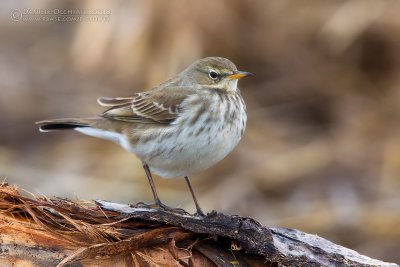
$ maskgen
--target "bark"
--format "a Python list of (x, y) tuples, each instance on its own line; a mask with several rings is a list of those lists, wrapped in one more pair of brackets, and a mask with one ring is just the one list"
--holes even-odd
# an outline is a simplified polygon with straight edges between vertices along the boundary
[(352, 250), (340, 246), (317, 236), (304, 233), (298, 230), (283, 228), (267, 228), (250, 218), (231, 216), (216, 212), (211, 212), (204, 218), (191, 215), (182, 210), (174, 210), (168, 211), (155, 209), (142, 203), (133, 207), (126, 205), (102, 201), (74, 201), (58, 198), (30, 198), (20, 195), (17, 189), (2, 183), (0, 190), (0, 266), (161, 266), (399, 266), (363, 256)]

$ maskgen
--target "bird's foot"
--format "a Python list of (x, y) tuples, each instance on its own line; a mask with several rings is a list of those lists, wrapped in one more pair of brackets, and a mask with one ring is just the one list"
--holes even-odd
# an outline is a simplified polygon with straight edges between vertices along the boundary
[(188, 214), (184, 209), (178, 208), (173, 208), (168, 206), (164, 204), (160, 201), (159, 201), (154, 204), (161, 210), (173, 213), (185, 215), (189, 215)]
[(197, 210), (195, 214), (194, 212), (194, 216), (203, 218), (207, 216), (206, 215), (200, 208), (198, 209)]
[[(130, 204), (130, 207), (137, 208), (157, 209), (163, 211), (169, 212), (182, 215), (190, 215), (188, 212), (183, 209), (179, 208), (173, 208), (168, 206), (164, 204), (160, 201), (153, 203), (150, 204), (142, 202), (139, 202), (135, 204)], [(205, 214), (200, 210), (199, 212), (199, 210), (192, 216), (201, 217), (205, 217)]]
[(154, 204), (150, 204), (143, 202), (139, 202), (137, 203), (128, 205), (133, 208), (145, 208), (150, 209), (154, 207), (156, 205)]

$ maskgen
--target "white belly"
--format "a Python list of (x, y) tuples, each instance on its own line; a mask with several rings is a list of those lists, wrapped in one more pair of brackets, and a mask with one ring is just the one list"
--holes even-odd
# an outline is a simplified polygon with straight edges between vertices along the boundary
[(140, 152), (136, 153), (142, 160), (148, 164), (153, 172), (163, 177), (168, 178), (193, 174), (207, 169), (221, 160), (233, 150), (240, 140), (240, 132), (232, 129), (228, 129), (218, 132), (217, 127), (213, 126), (210, 130), (210, 139), (204, 135), (194, 136), (188, 131), (184, 131), (178, 136), (173, 136), (164, 140), (164, 143), (158, 144), (154, 148), (150, 145), (142, 148)]

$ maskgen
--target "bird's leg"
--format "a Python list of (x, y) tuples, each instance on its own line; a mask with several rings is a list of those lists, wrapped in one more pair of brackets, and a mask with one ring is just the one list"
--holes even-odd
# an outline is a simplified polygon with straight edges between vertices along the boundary
[(147, 177), (152, 191), (155, 203), (157, 206), (158, 207), (162, 208), (166, 210), (169, 209), (168, 207), (161, 202), (156, 191), (155, 185), (150, 171), (149, 166), (145, 163), (143, 163), (143, 167), (145, 171)]
[(153, 195), (155, 203), (157, 207), (163, 209), (163, 210), (177, 213), (182, 214), (187, 214), (187, 212), (181, 209), (174, 209), (169, 207), (161, 202), (156, 191), (155, 185), (149, 167), (146, 163), (143, 163), (143, 167), (145, 171), (147, 177), (152, 190)]
[(196, 213), (197, 215), (202, 216), (204, 217), (205, 215), (199, 205), (197, 199), (195, 195), (190, 181), (188, 177), (189, 176), (185, 176), (185, 179), (189, 188), (190, 191), (196, 207), (197, 212)]

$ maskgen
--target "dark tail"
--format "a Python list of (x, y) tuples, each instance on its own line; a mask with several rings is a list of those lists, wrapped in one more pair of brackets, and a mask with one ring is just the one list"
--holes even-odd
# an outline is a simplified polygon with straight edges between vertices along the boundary
[(40, 132), (45, 132), (55, 130), (70, 130), (81, 127), (90, 127), (90, 121), (85, 119), (56, 119), (52, 120), (48, 120), (36, 122), (36, 123), (39, 127)]

